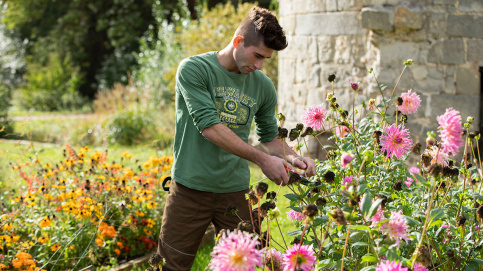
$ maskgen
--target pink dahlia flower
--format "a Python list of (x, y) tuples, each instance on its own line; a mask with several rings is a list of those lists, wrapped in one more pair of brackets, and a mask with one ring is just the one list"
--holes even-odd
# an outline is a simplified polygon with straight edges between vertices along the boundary
[(268, 270), (278, 271), (282, 271), (283, 265), (282, 259), (283, 255), (280, 252), (273, 248), (272, 248), (266, 253), (265, 258), (265, 264), (268, 268)]
[(414, 266), (414, 267), (413, 271), (428, 271), (428, 269), (424, 267), (421, 263), (417, 262), (416, 262)]
[(320, 129), (325, 121), (327, 114), (326, 110), (325, 110), (323, 105), (319, 105), (317, 106), (313, 106), (307, 109), (304, 113), (302, 117), (303, 124), (307, 127), (308, 126), (314, 129), (315, 130), (320, 130)]
[(401, 95), (402, 100), (403, 98), (403, 104), (397, 108), (404, 114), (411, 114), (416, 112), (420, 105), (421, 100), (419, 96), (415, 93), (411, 93), (411, 90), (408, 90), (408, 92)]
[(439, 125), (439, 134), (441, 139), (442, 145), (442, 151), (446, 153), (450, 153), (454, 155), (458, 153), (459, 148), (463, 145), (463, 141), (461, 137), (462, 133), (462, 128), (461, 117), (458, 111), (457, 111), (452, 108), (447, 108), (445, 113), (437, 118)]
[(353, 156), (351, 154), (344, 153), (341, 157), (341, 161), (342, 167), (345, 167), (350, 164), (353, 159)]
[(448, 166), (449, 162), (449, 157), (448, 153), (444, 152), (442, 149), (438, 149), (438, 147), (436, 146), (431, 146), (430, 148), (425, 150), (425, 153), (429, 154), (432, 157), (431, 164), (432, 165), (437, 163), (443, 166)]
[(371, 217), (371, 223), (372, 221), (371, 227), (375, 227), (381, 221), (386, 219), (383, 213), (383, 210), (381, 205), (380, 205), (375, 215)]
[(256, 266), (262, 266), (262, 261), (263, 251), (258, 250), (256, 246), (260, 243), (256, 237), (252, 237), (249, 233), (241, 231), (227, 231), (215, 246), (211, 254), (212, 258), (208, 267), (215, 271), (219, 270), (240, 271), (254, 271)]
[(404, 267), (402, 267), (402, 263), (398, 263), (395, 261), (391, 261), (387, 260), (385, 261), (381, 261), (376, 268), (376, 271), (408, 271), (408, 268)]
[(406, 242), (408, 239), (409, 235), (407, 231), (408, 226), (406, 220), (402, 215), (400, 211), (396, 212), (391, 212), (391, 217), (390, 215), (389, 221), (381, 225), (380, 230), (386, 234), (388, 235), (388, 237), (396, 242), (396, 244), (390, 247), (396, 246), (399, 247), (400, 241), (400, 239), (404, 239)]
[(287, 212), (287, 218), (290, 220), (303, 221), (304, 219), (304, 215), (301, 213), (293, 210), (289, 210), (291, 211)]
[(386, 135), (381, 136), (381, 144), (382, 148), (381, 151), (387, 151), (387, 157), (395, 157), (398, 159), (402, 159), (411, 149), (412, 140), (409, 137), (409, 131), (401, 125), (396, 126), (394, 123), (393, 125), (386, 127)]
[(283, 256), (284, 271), (290, 271), (298, 269), (296, 268), (306, 271), (311, 270), (315, 262), (316, 258), (312, 246), (295, 244), (292, 248), (288, 248)]

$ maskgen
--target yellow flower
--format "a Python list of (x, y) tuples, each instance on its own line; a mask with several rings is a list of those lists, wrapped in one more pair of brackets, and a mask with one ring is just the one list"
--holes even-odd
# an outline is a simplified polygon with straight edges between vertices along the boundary
[(46, 217), (40, 221), (39, 224), (39, 225), (41, 228), (48, 227), (50, 226), (52, 221), (47, 217)]
[(38, 239), (39, 243), (43, 244), (47, 242), (49, 239), (47, 236), (43, 236)]
[(13, 223), (10, 222), (6, 223), (6, 224), (2, 226), (3, 231), (11, 231), (12, 225), (12, 224)]
[(141, 211), (142, 212), (135, 211), (136, 216), (140, 217), (144, 217), (146, 215)]
[(147, 224), (148, 222), (147, 227), (152, 228), (155, 224), (156, 226), (156, 222), (149, 218), (148, 220), (147, 218)]
[(144, 233), (145, 231), (146, 235), (151, 235), (153, 232), (150, 230), (146, 228), (144, 228)]
[(130, 158), (128, 159), (132, 158), (132, 154), (131, 154), (128, 152), (123, 152), (121, 156), (124, 158)]
[(51, 246), (51, 250), (53, 251), (57, 251), (60, 247), (60, 245), (59, 244), (55, 244)]
[(4, 264), (0, 264), (0, 271), (2, 271), (7, 270), (7, 266)]
[(158, 205), (153, 201), (150, 201), (149, 203), (148, 201), (147, 208), (150, 209), (154, 208)]
[(75, 249), (75, 245), (71, 245), (69, 248), (70, 250), (74, 250)]
[(12, 236), (11, 241), (13, 242), (17, 242), (20, 238), (20, 236)]

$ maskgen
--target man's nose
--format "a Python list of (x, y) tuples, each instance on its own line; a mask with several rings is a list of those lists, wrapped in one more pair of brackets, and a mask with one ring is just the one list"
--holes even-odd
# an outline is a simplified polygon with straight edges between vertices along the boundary
[(257, 60), (254, 64), (256, 68), (256, 69), (260, 70), (262, 68), (264, 59), (259, 59), (261, 60)]

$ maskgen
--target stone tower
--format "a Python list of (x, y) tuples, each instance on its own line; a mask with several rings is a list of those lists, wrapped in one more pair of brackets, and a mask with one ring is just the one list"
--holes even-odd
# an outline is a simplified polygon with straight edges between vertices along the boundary
[(483, 0), (279, 0), (279, 16), (288, 38), (289, 46), (279, 53), (279, 111), (287, 115), (287, 127), (301, 121), (302, 112), (309, 106), (324, 103), (327, 94), (332, 91), (332, 84), (326, 81), (329, 74), (335, 73), (338, 79), (335, 84), (335, 93), (342, 108), (350, 110), (352, 101), (352, 91), (349, 86), (349, 80), (360, 83), (362, 92), (356, 96), (356, 105), (375, 97), (379, 93), (374, 76), (366, 71), (373, 67), (378, 82), (388, 86), (388, 90), (392, 91), (404, 66), (403, 62), (408, 59), (413, 59), (414, 63), (405, 71), (397, 88), (397, 95), (410, 89), (420, 95), (422, 102), (418, 112), (409, 116), (410, 120), (407, 125), (414, 139), (423, 139), (427, 131), (437, 129), (436, 116), (443, 114), (446, 108), (452, 107), (461, 112), (464, 121), (468, 115), (475, 118), (473, 130), (480, 129), (481, 82), (480, 80), (483, 63)]

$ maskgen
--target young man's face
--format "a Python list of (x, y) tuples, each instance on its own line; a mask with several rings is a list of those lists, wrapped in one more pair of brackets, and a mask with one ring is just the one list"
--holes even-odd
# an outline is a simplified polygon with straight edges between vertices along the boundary
[(261, 69), (265, 59), (270, 58), (274, 50), (267, 47), (262, 42), (257, 46), (253, 45), (246, 47), (244, 45), (243, 38), (238, 44), (235, 50), (234, 55), (235, 62), (237, 66), (240, 73), (244, 74), (248, 74), (258, 69)]

